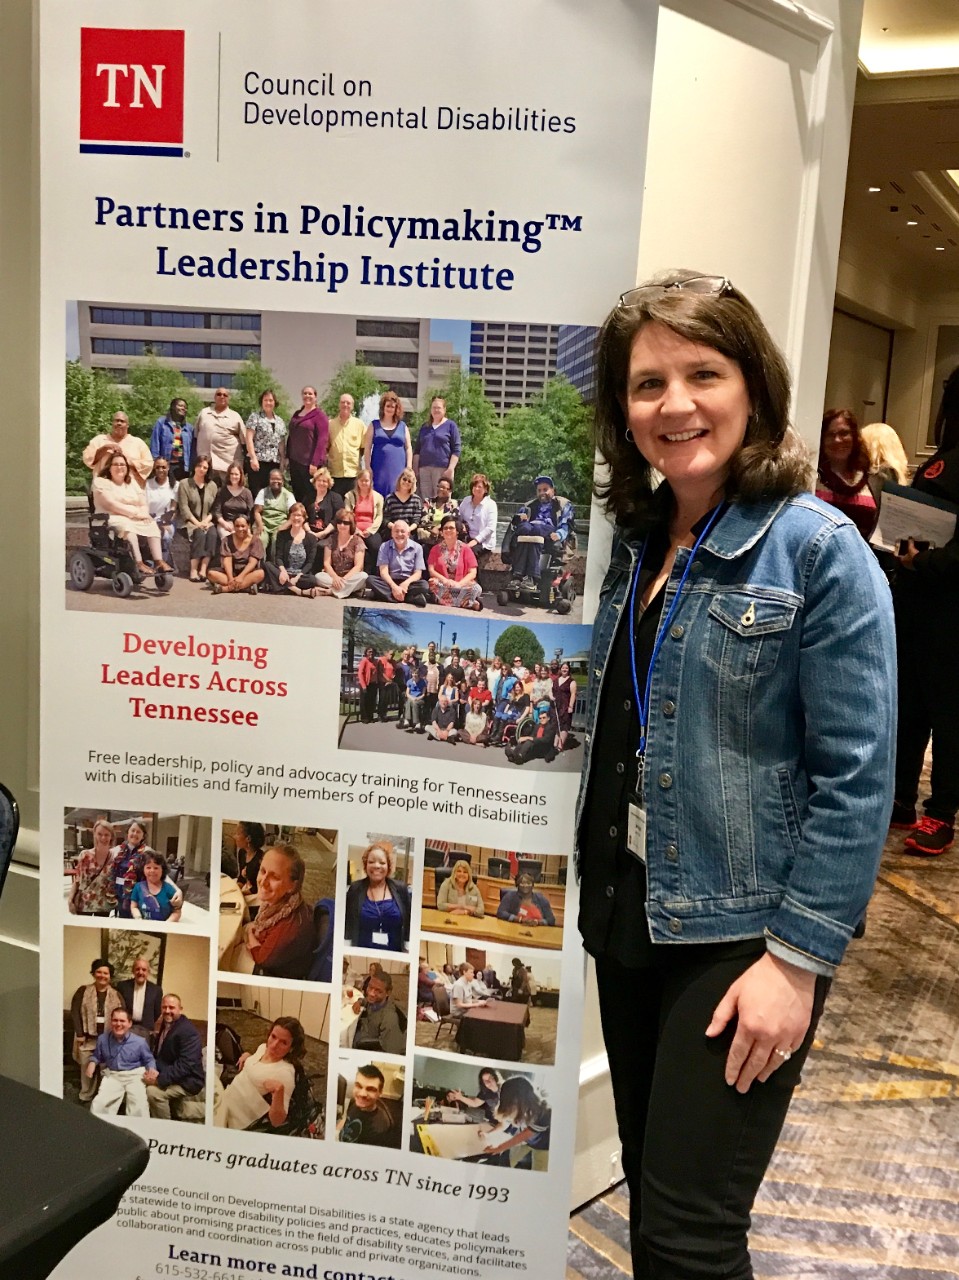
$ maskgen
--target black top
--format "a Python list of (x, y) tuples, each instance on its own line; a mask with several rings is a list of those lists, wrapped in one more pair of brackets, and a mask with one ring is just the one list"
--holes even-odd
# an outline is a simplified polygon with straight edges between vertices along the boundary
[[(648, 963), (653, 948), (646, 920), (646, 878), (644, 866), (626, 848), (629, 799), (636, 787), (639, 726), (631, 669), (629, 626), (624, 618), (618, 629), (606, 663), (603, 692), (595, 724), (603, 728), (596, 732), (587, 793), (580, 828), (580, 846), (582, 850), (579, 925), (586, 950), (593, 956), (605, 955), (633, 968)], [(636, 620), (636, 657), (639, 688), (643, 691), (661, 617), (664, 594), (663, 587)], [(650, 534), (640, 572), (637, 594), (639, 600), (651, 578), (661, 569), (668, 546), (666, 526), (659, 526)]]

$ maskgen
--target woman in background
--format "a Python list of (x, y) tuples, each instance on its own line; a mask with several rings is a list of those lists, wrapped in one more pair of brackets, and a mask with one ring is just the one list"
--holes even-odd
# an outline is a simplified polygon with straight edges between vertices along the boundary
[(182, 895), (173, 881), (168, 878), (168, 867), (164, 856), (150, 850), (144, 857), (138, 879), (131, 892), (130, 907), (132, 919), (179, 922), (182, 906)]
[(234, 528), (234, 521), (240, 516), (244, 516), (249, 523), (253, 512), (253, 495), (244, 483), (243, 471), (238, 463), (233, 463), (227, 468), (226, 484), (219, 488), (214, 501), (212, 513), (221, 546)]
[(325, 465), (329, 439), (329, 422), (326, 414), (318, 405), (316, 389), (308, 384), (301, 390), (302, 406), (291, 416), (285, 444), (292, 490), (297, 501), (306, 507), (314, 500), (312, 478), (318, 468)]
[(131, 918), (131, 898), (134, 886), (139, 878), (146, 855), (154, 851), (147, 845), (145, 828), (136, 819), (129, 823), (125, 839), (113, 850), (113, 864), (115, 891), (117, 902), (117, 915), (121, 918)]
[(559, 729), (557, 748), (560, 752), (565, 749), (567, 739), (571, 731), (578, 690), (576, 680), (572, 677), (571, 667), (568, 662), (561, 662), (558, 676), (554, 680), (554, 698)]
[(117, 903), (114, 873), (113, 828), (106, 820), (98, 819), (93, 826), (94, 847), (81, 853), (74, 874), (73, 885), (68, 901), (68, 910), (73, 914), (105, 917), (110, 915)]
[(250, 414), (246, 422), (245, 441), (246, 467), (249, 488), (254, 497), (262, 490), (268, 487), (270, 471), (276, 468), (283, 471), (286, 465), (285, 450), (286, 427), (284, 421), (276, 412), (276, 397), (272, 388), (266, 388), (259, 397), (259, 409)]
[(305, 1033), (299, 1019), (283, 1015), (271, 1024), (266, 1041), (252, 1053), (244, 1052), (238, 1060), (238, 1072), (220, 1097), (214, 1116), (214, 1126), (244, 1130), (265, 1115), (272, 1127), (279, 1127), (286, 1122), (292, 1094), (305, 1052)]
[(265, 832), (264, 827), (258, 822), (240, 821), (237, 825), (233, 838), (236, 852), (237, 868), (236, 881), (244, 895), (255, 895), (257, 890), (257, 879), (264, 852)]
[(361, 858), (364, 875), (352, 883), (347, 890), (345, 909), (345, 938), (350, 945), (394, 951), (405, 951), (409, 941), (411, 913), (411, 895), (407, 886), (394, 878), (396, 865), (394, 849), (390, 842), (375, 842), (364, 849)]
[(345, 509), (352, 512), (355, 518), (357, 534), (363, 539), (366, 551), (364, 568), (368, 574), (376, 572), (376, 564), (377, 554), (383, 540), (382, 527), (384, 508), (384, 499), (381, 493), (374, 490), (372, 472), (365, 468), (357, 474), (354, 488), (346, 495)]
[(860, 434), (868, 455), (872, 474), (877, 477), (881, 485), (890, 482), (902, 485), (908, 484), (909, 478), (908, 460), (901, 441), (894, 428), (884, 423), (872, 423), (863, 427)]
[(279, 842), (265, 848), (257, 879), (257, 894), (260, 904), (256, 919), (246, 927), (245, 940), (257, 972), (266, 976), (305, 979), (309, 970), (314, 946), (313, 911), (301, 896), (306, 867), (302, 857), (293, 846)]
[(367, 429), (364, 441), (363, 455), (371, 469), (374, 487), (377, 492), (385, 495), (393, 492), (400, 474), (404, 469), (412, 469), (413, 461), (412, 445), (409, 430), (402, 416), (402, 404), (397, 394), (390, 389), (381, 395), (379, 407), (379, 417), (373, 421)]
[(201, 454), (194, 457), (190, 475), (179, 482), (177, 489), (178, 522), (190, 542), (190, 581), (197, 582), (205, 580), (210, 560), (217, 548), (217, 535), (212, 514), (218, 487), (210, 476), (211, 460), (209, 455)]
[(480, 918), (485, 915), (485, 907), (479, 890), (473, 879), (470, 864), (462, 859), (455, 862), (450, 875), (445, 877), (437, 893), (437, 909), (455, 915), (463, 915)]
[[(944, 546), (920, 550), (911, 538), (899, 560), (893, 588), (898, 656), (899, 690), (895, 796), (891, 826), (910, 831), (904, 843), (905, 853), (936, 858), (951, 848), (955, 837), (955, 817), (959, 803), (959, 664), (956, 660), (956, 639), (959, 634), (959, 528)], [(959, 507), (959, 366), (946, 381), (935, 426), (936, 453), (919, 468), (911, 484), (918, 492)], [(921, 819), (916, 812), (920, 776), (930, 736), (932, 743), (931, 789)]]
[(345, 509), (337, 511), (334, 521), (334, 536), (326, 542), (323, 552), (323, 570), (316, 575), (319, 595), (332, 595), (339, 599), (344, 599), (356, 593), (362, 594), (368, 576), (364, 569), (366, 550), (363, 540), (357, 532), (354, 512)]
[(306, 526), (306, 508), (299, 501), (290, 508), (287, 528), (282, 528), (276, 533), (274, 560), (265, 562), (265, 568), (268, 591), (280, 594), (285, 593), (303, 597), (315, 598), (320, 591), (313, 571), (319, 547), (318, 539)]
[(144, 489), (132, 479), (130, 464), (123, 454), (117, 452), (111, 456), (106, 466), (92, 483), (92, 494), (95, 512), (108, 514), (109, 527), (122, 534), (128, 544), (139, 576), (145, 573), (145, 568), (140, 546), (140, 538), (146, 540), (154, 568), (162, 573), (172, 572), (172, 567), (163, 559), (160, 529), (150, 514)]
[(253, 533), (247, 515), (239, 513), (232, 521), (233, 528), (223, 541), (221, 548), (221, 569), (208, 569), (207, 576), (215, 595), (223, 591), (231, 593), (246, 592), (255, 595), (264, 579), (265, 552), (260, 537)]
[(528, 1080), (522, 1076), (511, 1076), (502, 1083), (495, 1113), (497, 1127), (484, 1135), (487, 1139), (486, 1153), (495, 1156), (509, 1152), (509, 1163), (513, 1168), (529, 1155), (531, 1169), (538, 1171), (547, 1171), (550, 1141), (551, 1112), (544, 1099), (540, 1098)]
[(882, 485), (877, 485), (875, 494), (870, 483), (870, 460), (861, 438), (857, 417), (850, 411), (833, 409), (824, 414), (822, 423), (816, 496), (838, 509), (852, 521), (867, 541), (874, 528), (878, 517), (877, 494)]
[(333, 489), (333, 478), (327, 467), (323, 466), (317, 469), (313, 476), (314, 499), (307, 509), (309, 528), (324, 546), (329, 544), (335, 529), (335, 519), (344, 506), (344, 498)]

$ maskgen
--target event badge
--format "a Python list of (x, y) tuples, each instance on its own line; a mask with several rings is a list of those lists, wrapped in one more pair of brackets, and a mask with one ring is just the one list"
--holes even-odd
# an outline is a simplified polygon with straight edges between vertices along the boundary
[(646, 811), (636, 800), (630, 800), (628, 808), (627, 848), (641, 863), (646, 864)]
[(374, 945), (384, 947), (389, 947), (389, 936), (384, 932), (380, 931), (372, 934), (372, 941)]

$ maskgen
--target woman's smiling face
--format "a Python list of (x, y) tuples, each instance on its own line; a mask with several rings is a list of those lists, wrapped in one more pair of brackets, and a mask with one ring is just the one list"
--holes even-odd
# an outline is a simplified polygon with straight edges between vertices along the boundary
[(647, 462), (665, 477), (677, 498), (708, 499), (722, 492), (732, 459), (742, 446), (751, 407), (745, 380), (737, 362), (713, 348), (690, 341), (658, 322), (649, 322), (637, 334), (632, 344), (624, 406), (630, 435)]

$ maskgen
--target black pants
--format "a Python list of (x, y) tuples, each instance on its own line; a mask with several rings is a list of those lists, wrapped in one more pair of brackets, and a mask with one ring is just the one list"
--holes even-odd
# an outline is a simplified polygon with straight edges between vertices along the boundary
[(374, 720), (376, 713), (378, 685), (371, 684), (361, 689), (359, 698), (360, 708), (361, 723), (370, 723)]
[[(289, 580), (283, 585), (280, 581), (280, 566), (267, 560), (262, 564), (265, 572), (268, 593), (291, 593)], [(301, 573), (296, 583), (299, 590), (308, 590), (317, 586), (316, 578), (311, 574)]]
[[(372, 593), (377, 597), (389, 601), (393, 601), (392, 591), (383, 578), (377, 576), (369, 579), (368, 585)], [(430, 602), (431, 598), (427, 581), (418, 578), (409, 588), (406, 595), (407, 602), (412, 603), (418, 596)]]
[(939, 611), (931, 612), (927, 603), (897, 596), (895, 601), (898, 666), (898, 723), (895, 790), (896, 800), (907, 806), (915, 806), (926, 749), (932, 736), (931, 792), (924, 805), (928, 816), (952, 823), (959, 808), (959, 666), (955, 656), (956, 630)]
[(356, 476), (351, 477), (334, 477), (333, 486), (333, 491), (344, 497), (355, 488)]
[(295, 499), (309, 509), (315, 499), (316, 495), (310, 474), (309, 465), (288, 461), (291, 485)]
[(382, 543), (382, 536), (378, 533), (371, 533), (364, 540), (365, 545), (364, 570), (371, 576), (378, 576), (377, 561), (377, 555)]
[(736, 1023), (714, 1041), (703, 1034), (725, 990), (766, 950), (760, 940), (683, 948), (690, 958), (677, 957), (677, 947), (661, 948), (670, 954), (642, 969), (627, 968), (610, 959), (597, 959), (596, 966), (602, 1023), (607, 1048), (626, 1178), (630, 1189), (630, 1231), (634, 1280), (751, 1280), (753, 1274), (746, 1244), (751, 1206), (776, 1143), (811, 1044), (829, 982), (818, 978), (812, 1020), (801, 1048), (763, 1084), (754, 1083), (744, 1096), (725, 1083), (724, 1068)]

